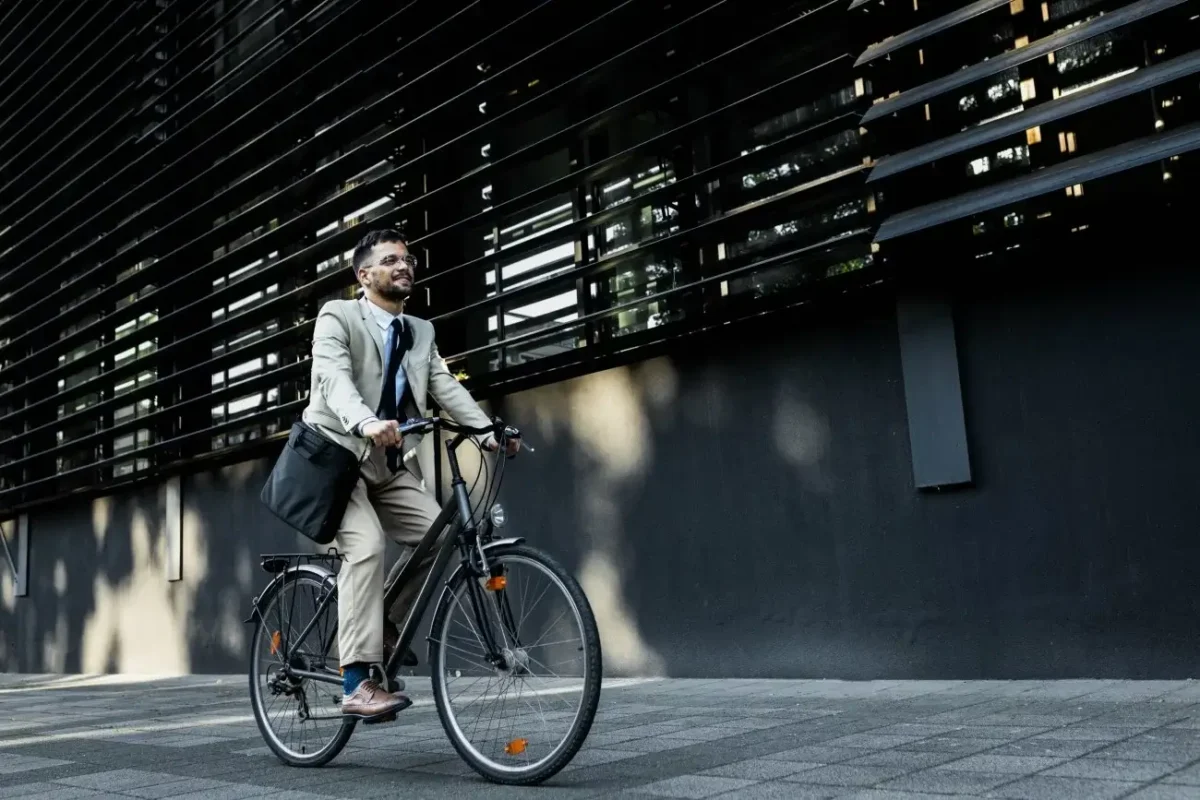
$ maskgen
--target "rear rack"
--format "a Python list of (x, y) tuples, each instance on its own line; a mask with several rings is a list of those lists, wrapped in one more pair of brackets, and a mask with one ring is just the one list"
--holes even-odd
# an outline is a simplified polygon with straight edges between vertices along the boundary
[(334, 547), (330, 547), (325, 553), (270, 553), (260, 554), (260, 565), (263, 570), (272, 574), (278, 574), (292, 567), (317, 562), (322, 562), (327, 564), (332, 568), (334, 564), (343, 560), (344, 556)]

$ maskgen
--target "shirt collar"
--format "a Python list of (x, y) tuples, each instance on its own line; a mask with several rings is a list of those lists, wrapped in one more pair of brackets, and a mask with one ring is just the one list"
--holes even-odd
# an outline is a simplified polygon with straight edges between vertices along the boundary
[(377, 325), (386, 332), (389, 329), (394, 319), (402, 319), (402, 325), (406, 325), (403, 314), (393, 316), (391, 313), (375, 304), (367, 298), (366, 302)]

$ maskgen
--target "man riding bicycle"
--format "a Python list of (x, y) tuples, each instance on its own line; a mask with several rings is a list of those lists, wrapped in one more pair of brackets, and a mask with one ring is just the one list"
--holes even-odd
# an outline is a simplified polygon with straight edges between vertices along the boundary
[[(448, 370), (438, 352), (432, 323), (404, 313), (405, 304), (413, 289), (417, 259), (409, 253), (405, 237), (399, 231), (385, 229), (368, 232), (353, 252), (353, 269), (363, 294), (358, 300), (334, 300), (323, 305), (314, 327), (311, 396), (302, 419), (365, 460), (334, 542), (344, 558), (338, 577), (338, 621), (340, 662), (343, 673), (343, 714), (373, 721), (389, 719), (412, 703), (405, 695), (384, 691), (370, 676), (370, 665), (386, 662), (399, 639), (397, 625), (402, 625), (433, 562), (432, 551), (385, 615), (383, 559), (387, 535), (399, 543), (416, 546), (441, 511), (426, 486), (416, 455), (421, 436), (400, 437), (398, 420), (425, 415), (429, 394), (458, 423), (481, 429), (492, 425), (491, 419)], [(514, 456), (520, 448), (519, 438), (506, 441), (506, 455)], [(498, 449), (493, 435), (478, 440), (486, 450)], [(403, 664), (413, 666), (417, 659), (410, 649), (403, 657)], [(388, 584), (396, 578), (402, 565), (398, 562), (389, 573)]]

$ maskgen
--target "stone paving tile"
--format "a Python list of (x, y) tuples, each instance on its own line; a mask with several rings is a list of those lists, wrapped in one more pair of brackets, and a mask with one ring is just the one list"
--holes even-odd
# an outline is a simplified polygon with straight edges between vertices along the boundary
[[(538, 792), (546, 798), (650, 797), (813, 798), (852, 797), (911, 800), (926, 796), (1041, 800), (1200, 797), (1200, 683), (1085, 681), (1041, 682), (755, 681), (656, 681), (606, 690), (591, 738), (569, 766)], [(410, 690), (419, 703), (399, 724), (357, 731), (346, 750), (325, 769), (301, 770), (284, 767), (262, 743), (244, 695), (244, 679), (235, 677), (85, 685), (64, 678), (0, 697), (0, 797), (79, 798), (255, 797), (303, 800), (334, 796), (450, 798), (483, 789), (494, 800), (530, 797), (530, 789), (486, 785), (454, 752), (429, 701), (428, 678), (413, 678)], [(73, 709), (54, 726), (39, 725), (23, 708), (46, 703)], [(732, 709), (734, 716), (723, 718), (717, 709)]]
[(1192, 745), (1150, 741), (1135, 739), (1118, 743), (1099, 750), (1091, 754), (1095, 757), (1139, 761), (1152, 761), (1168, 763), (1181, 767), (1200, 759), (1200, 743)]
[(806, 787), (793, 784), (770, 781), (756, 784), (716, 796), (720, 800), (828, 800), (846, 795), (844, 789), (833, 787)]
[(981, 794), (993, 788), (1012, 781), (1013, 775), (995, 774), (980, 772), (963, 772), (949, 771), (942, 768), (936, 768), (907, 774), (881, 783), (878, 788), (888, 790), (921, 793), (946, 794)]
[(768, 754), (763, 757), (768, 759), (829, 764), (850, 760), (862, 756), (863, 751), (852, 748), (841, 748), (818, 745), (797, 748), (790, 750)]
[(699, 775), (685, 775), (636, 787), (635, 792), (654, 796), (678, 798), (707, 798), (750, 786), (753, 782), (749, 780)]
[(229, 786), (227, 782), (209, 779), (186, 778), (164, 783), (147, 786), (122, 789), (121, 793), (129, 796), (151, 800), (174, 797), (178, 795), (216, 789)]
[(1042, 726), (985, 725), (985, 726), (967, 725), (944, 735), (953, 738), (976, 739), (993, 739), (1008, 740), (1031, 737), (1054, 729)]
[(882, 750), (916, 742), (929, 737), (917, 735), (910, 735), (867, 733), (858, 733), (837, 738), (826, 742), (826, 746), (839, 747), (863, 748), (874, 750)]
[(794, 762), (763, 759), (748, 759), (705, 770), (699, 774), (761, 781), (777, 779), (792, 775), (807, 770), (814, 769), (822, 765), (799, 762)]
[(897, 750), (913, 752), (926, 752), (951, 753), (962, 756), (985, 752), (995, 747), (1003, 741), (994, 739), (960, 738), (948, 735), (947, 736), (933, 737), (907, 745), (900, 746)]
[(622, 761), (640, 757), (645, 754), (639, 751), (621, 750), (611, 750), (592, 748), (580, 750), (572, 760), (567, 769), (577, 769)]
[(729, 738), (732, 732), (736, 735), (736, 731), (721, 727), (698, 727), (673, 731), (661, 734), (662, 738), (698, 741), (709, 741), (719, 739)]
[(1152, 781), (1171, 773), (1175, 768), (1170, 764), (1158, 762), (1134, 761), (1097, 758), (1088, 756), (1058, 766), (1046, 771), (1046, 775), (1066, 777), (1089, 778), (1103, 780)]
[(1127, 796), (1129, 800), (1196, 800), (1197, 795), (1195, 791), (1186, 787), (1158, 784), (1137, 791)]
[(1069, 726), (1052, 730), (1039, 734), (1037, 738), (1056, 739), (1079, 741), (1113, 742), (1130, 738), (1136, 735), (1136, 731), (1117, 727), (1085, 724), (1083, 725)]
[(852, 764), (836, 764), (804, 771), (785, 778), (786, 781), (809, 784), (870, 787), (908, 772), (907, 767), (858, 765)]
[(940, 725), (900, 722), (877, 729), (874, 733), (892, 735), (913, 736), (921, 739), (948, 734), (957, 730), (961, 726)]
[(10, 786), (0, 787), (0, 798), (7, 800), (10, 798), (22, 798), (37, 794), (45, 794), (61, 787), (45, 782), (30, 782)]
[(8, 775), (18, 773), (24, 773), (72, 764), (73, 762), (66, 760), (19, 754), (7, 753), (0, 753), (0, 775)]
[(234, 783), (221, 786), (202, 789), (195, 792), (178, 794), (171, 797), (189, 800), (239, 800), (243, 798), (257, 797), (276, 794), (277, 790), (273, 787), (242, 783)]
[(175, 775), (165, 773), (126, 769), (120, 769), (61, 779), (54, 782), (62, 785), (88, 789), (119, 792), (124, 790), (172, 782), (177, 779)]
[[(1193, 786), (1200, 787), (1200, 764), (1194, 764), (1162, 778), (1163, 783), (1188, 785)], [(1200, 790), (1198, 790), (1196, 795), (1200, 796)]]
[(1067, 759), (1024, 756), (997, 755), (989, 753), (970, 756), (941, 765), (938, 769), (960, 772), (969, 772), (1007, 774), (1015, 777), (1042, 771), (1063, 763)]
[(885, 766), (904, 767), (911, 770), (917, 770), (929, 768), (957, 759), (957, 755), (941, 753), (919, 753), (896, 750), (887, 750), (870, 753), (843, 763), (854, 765)]
[(864, 789), (838, 796), (838, 800), (961, 800), (966, 795), (953, 795), (904, 792), (875, 788), (873, 789)]
[(123, 796), (103, 792), (96, 790), (73, 787), (64, 787), (47, 784), (45, 790), (36, 791), (21, 795), (22, 800), (85, 800), (107, 800), (111, 798), (122, 798)]
[(1138, 788), (1139, 784), (1131, 782), (1065, 778), (1042, 775), (1035, 775), (1012, 782), (993, 790), (989, 795), (994, 797), (1015, 800), (1110, 800), (1121, 797)]
[(1108, 743), (1051, 739), (1040, 737), (1032, 737), (999, 744), (987, 752), (994, 755), (1026, 756), (1062, 759), (1071, 759), (1102, 750)]
[[(615, 749), (629, 750), (641, 753), (648, 753), (679, 749), (691, 746), (694, 742), (686, 740), (650, 737), (641, 739), (622, 741), (611, 746)], [(597, 747), (601, 746), (598, 742)]]

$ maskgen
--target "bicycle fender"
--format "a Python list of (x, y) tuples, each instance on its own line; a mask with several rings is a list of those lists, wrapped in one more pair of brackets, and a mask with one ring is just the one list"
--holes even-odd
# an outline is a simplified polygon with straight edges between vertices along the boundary
[(282, 583), (289, 574), (302, 572), (310, 574), (323, 581), (336, 580), (336, 574), (327, 568), (319, 565), (310, 563), (293, 566), (277, 574), (251, 602), (251, 610), (247, 618), (243, 622), (247, 624), (253, 622), (261, 617), (260, 606)]
[[(485, 554), (492, 549), (500, 547), (523, 543), (526, 541), (525, 537), (510, 537), (512, 538), (497, 539), (481, 546)], [(446, 596), (458, 573), (462, 571), (463, 567), (462, 563), (460, 562), (445, 583), (443, 587), (442, 593), (438, 601), (439, 605), (446, 600)]]

